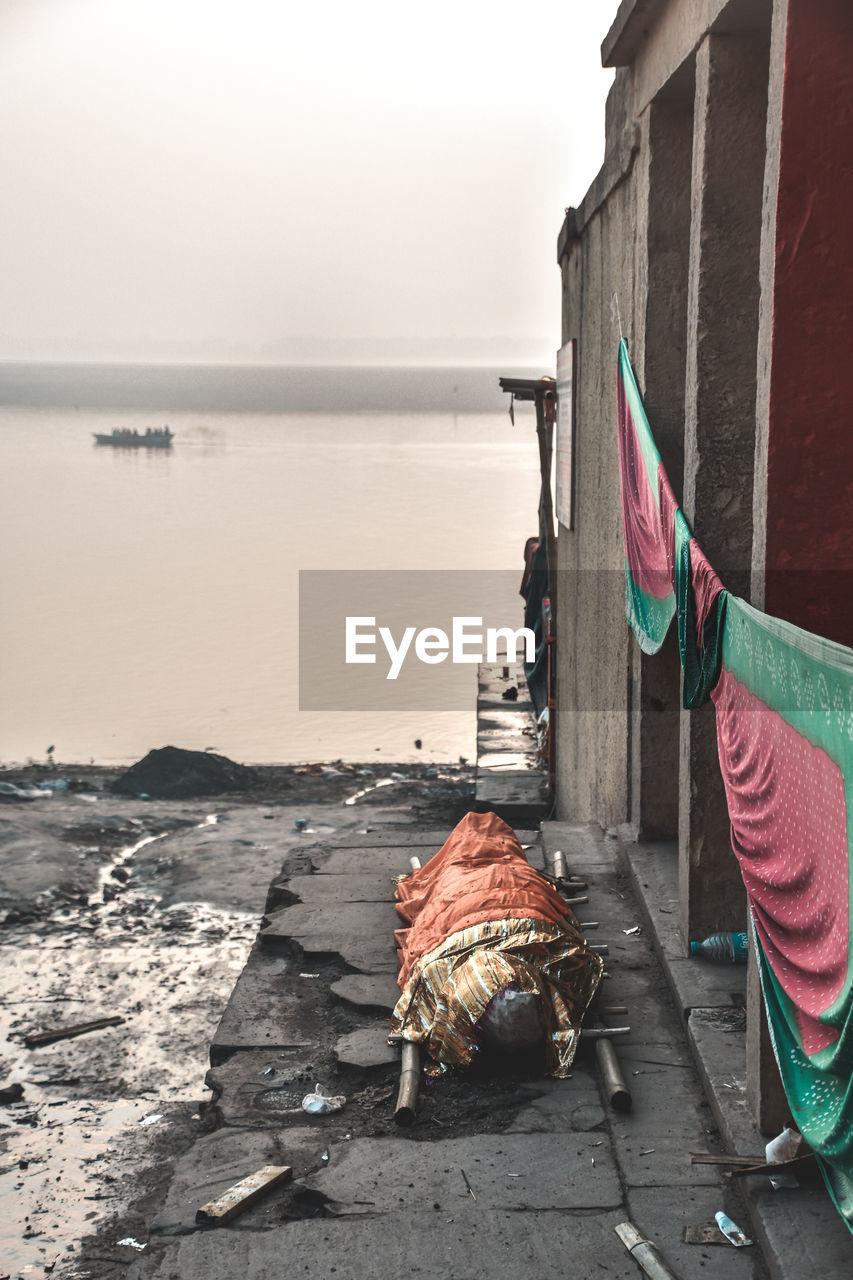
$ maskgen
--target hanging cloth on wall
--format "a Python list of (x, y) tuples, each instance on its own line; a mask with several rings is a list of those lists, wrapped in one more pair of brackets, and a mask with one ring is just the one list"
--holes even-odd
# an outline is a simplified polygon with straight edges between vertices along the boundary
[(624, 339), (619, 346), (618, 415), (620, 469), (626, 575), (626, 617), (644, 653), (656, 653), (662, 645), (673, 617), (677, 615), (680, 658), (684, 673), (683, 704), (688, 709), (706, 703), (719, 674), (721, 635), (726, 606), (726, 592), (697, 542), (677, 502), (653, 438), (627, 351)]
[[(651, 435), (624, 341), (619, 346), (619, 435), (629, 623), (646, 653), (659, 650), (674, 613), (677, 617), (686, 708), (714, 700), (719, 758), (725, 785), (733, 848), (743, 873), (771, 1038), (792, 1114), (816, 1154), (835, 1205), (853, 1232), (853, 964), (851, 960), (851, 814), (853, 810), (853, 651), (761, 613), (727, 591), (702, 552), (680, 510)], [(667, 568), (670, 596), (664, 592), (663, 565)]]
[(731, 822), (732, 846), (740, 864), (749, 901), (771, 1037), (794, 1121), (821, 1158), (821, 1167), (836, 1205), (853, 1231), (853, 967), (851, 963), (850, 816), (853, 811), (853, 651), (765, 615), (736, 597), (729, 597), (723, 634), (721, 675), (712, 696), (716, 711), (719, 754)]

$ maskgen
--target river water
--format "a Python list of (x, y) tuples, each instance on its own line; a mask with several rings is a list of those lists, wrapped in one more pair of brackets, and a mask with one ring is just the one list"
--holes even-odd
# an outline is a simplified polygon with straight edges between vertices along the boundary
[[(518, 586), (525, 537), (535, 532), (538, 484), (535, 430), (529, 416), (512, 426), (500, 401), (495, 412), (396, 411), (276, 412), (70, 408), (17, 404), (0, 407), (0, 762), (43, 761), (50, 745), (58, 762), (127, 763), (164, 744), (217, 751), (246, 762), (292, 762), (315, 759), (452, 760), (474, 748), (473, 672), (471, 710), (300, 711), (298, 700), (298, 576), (300, 570), (501, 570), (498, 605), (508, 624), (520, 625)], [(95, 446), (91, 432), (167, 424), (176, 434), (171, 451), (123, 450)]]

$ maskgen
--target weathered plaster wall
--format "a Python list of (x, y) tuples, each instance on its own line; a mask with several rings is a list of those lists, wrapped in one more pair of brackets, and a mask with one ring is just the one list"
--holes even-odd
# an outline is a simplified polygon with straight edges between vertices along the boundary
[(577, 377), (575, 475), (575, 528), (559, 528), (558, 655), (559, 742), (557, 787), (560, 812), (580, 820), (597, 820), (606, 825), (625, 820), (628, 812), (629, 688), (629, 634), (625, 620), (624, 578), (616, 421), (616, 349), (620, 333), (612, 294), (618, 293), (624, 334), (631, 341), (636, 330), (633, 308), (634, 228), (637, 215), (635, 186), (630, 178), (636, 156), (635, 138), (624, 135), (624, 76), (612, 92), (608, 115), (612, 145), (599, 178), (576, 215), (582, 239), (566, 237), (576, 220), (571, 215), (560, 241), (563, 270), (563, 338), (576, 338), (579, 366)]

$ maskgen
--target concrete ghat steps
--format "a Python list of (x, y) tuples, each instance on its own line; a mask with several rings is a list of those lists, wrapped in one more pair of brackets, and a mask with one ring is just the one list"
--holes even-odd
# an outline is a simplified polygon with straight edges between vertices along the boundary
[[(675, 843), (642, 844), (612, 840), (627, 868), (676, 1005), (686, 1022), (688, 1042), (707, 1097), (729, 1152), (742, 1155), (761, 1154), (768, 1139), (757, 1132), (747, 1101), (745, 1018), (738, 1016), (745, 999), (745, 967), (711, 965), (688, 958), (678, 923), (678, 857)], [(801, 1188), (773, 1191), (765, 1177), (739, 1179), (752, 1221), (751, 1231), (762, 1246), (774, 1280), (818, 1280), (853, 1275), (853, 1238), (835, 1209), (818, 1172), (801, 1176)]]
[[(493, 811), (512, 824), (537, 822), (546, 816), (549, 806), (547, 779), (537, 760), (536, 728), (533, 707), (521, 663), (506, 665), (481, 665), (478, 670), (477, 729), (477, 769), (474, 807), (478, 812)], [(512, 688), (518, 692), (515, 700), (507, 699), (502, 695)]]
[[(567, 1274), (633, 1280), (638, 1267), (614, 1233), (615, 1224), (630, 1219), (659, 1244), (676, 1275), (707, 1280), (766, 1280), (757, 1250), (698, 1249), (683, 1242), (685, 1226), (708, 1223), (730, 1195), (713, 1166), (690, 1166), (688, 1151), (705, 1149), (712, 1121), (696, 1081), (678, 1018), (661, 993), (663, 980), (645, 934), (630, 936), (637, 910), (616, 879), (613, 848), (592, 829), (575, 828), (565, 849), (571, 868), (589, 882), (589, 900), (580, 917), (602, 922), (596, 939), (610, 943), (613, 977), (606, 984), (607, 999), (632, 1008), (632, 1033), (620, 1041), (619, 1055), (634, 1096), (633, 1113), (610, 1113), (599, 1094), (593, 1047), (582, 1044), (569, 1079), (519, 1081), (517, 1110), (493, 1126), (486, 1106), (474, 1132), (456, 1133), (443, 1112), (440, 1083), (424, 1087), (416, 1128), (358, 1133), (358, 1110), (375, 1105), (370, 1081), (396, 1084), (396, 1066), (363, 1058), (382, 1048), (394, 981), (377, 946), (376, 967), (334, 978), (331, 990), (348, 1017), (318, 1002), (318, 984), (330, 980), (286, 951), (286, 913), (323, 956), (340, 943), (344, 961), (367, 941), (363, 931), (342, 928), (342, 912), (371, 912), (391, 905), (381, 901), (381, 878), (406, 865), (411, 852), (426, 861), (440, 844), (394, 832), (394, 843), (355, 844), (333, 839), (311, 850), (311, 877), (301, 857), (292, 876), (300, 901), (268, 918), (282, 946), (256, 946), (223, 1020), (222, 1062), (210, 1072), (224, 1123), (179, 1158), (168, 1194), (154, 1222), (146, 1251), (133, 1262), (127, 1280), (264, 1280), (279, 1273), (338, 1280), (391, 1280), (404, 1272), (425, 1280), (478, 1280), (486, 1270), (524, 1280), (562, 1280)], [(268, 1164), (289, 1164), (313, 1215), (297, 1221), (281, 1217), (288, 1191), (268, 1196), (220, 1231), (196, 1227), (195, 1210), (252, 1170)], [(348, 1102), (339, 1114), (310, 1116), (298, 1109), (300, 1096), (329, 1062), (329, 1040), (344, 1072)], [(544, 841), (532, 831), (517, 832), (532, 864), (546, 866)], [(360, 1079), (348, 1069), (352, 1063), (374, 1074)]]

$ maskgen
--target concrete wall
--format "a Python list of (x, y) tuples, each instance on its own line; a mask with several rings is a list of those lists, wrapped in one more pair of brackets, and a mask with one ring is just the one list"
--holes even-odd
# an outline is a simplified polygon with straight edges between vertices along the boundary
[(608, 105), (608, 135), (612, 142), (602, 170), (581, 209), (566, 220), (560, 246), (563, 269), (563, 338), (577, 338), (579, 367), (576, 404), (575, 495), (574, 531), (559, 529), (558, 650), (558, 713), (559, 735), (557, 788), (561, 812), (581, 820), (597, 819), (605, 825), (624, 821), (629, 808), (628, 757), (630, 684), (629, 635), (625, 622), (623, 554), (617, 452), (615, 371), (619, 328), (613, 294), (618, 294), (623, 329), (630, 342), (638, 330), (634, 313), (634, 230), (639, 217), (637, 184), (631, 180), (638, 140), (624, 128), (624, 75), (619, 75)]
[[(692, 774), (712, 767), (713, 722), (698, 753), (687, 744), (680, 711), (680, 670), (674, 636), (654, 658), (643, 657), (626, 626), (616, 423), (616, 347), (622, 327), (665, 465), (677, 491), (685, 493), (696, 517), (710, 520), (709, 553), (726, 549), (724, 568), (738, 565), (736, 589), (747, 590), (751, 555), (752, 468), (761, 194), (769, 0), (655, 0), (636, 7), (642, 22), (628, 20), (610, 53), (619, 70), (608, 102), (604, 166), (580, 206), (568, 212), (558, 246), (563, 285), (563, 341), (578, 340), (575, 530), (559, 529), (557, 798), (561, 815), (610, 825), (628, 820), (644, 837), (673, 837), (680, 831), (697, 858), (704, 842), (690, 826)], [(723, 231), (732, 205), (748, 206), (749, 236), (736, 217), (733, 273), (739, 292), (747, 258), (753, 286), (740, 310), (748, 319), (731, 327), (729, 341), (708, 330), (725, 288)], [(702, 201), (706, 162), (724, 168), (728, 132), (738, 146), (745, 110), (750, 144), (722, 202)], [(726, 405), (724, 431), (716, 453), (705, 443), (721, 387), (746, 385), (740, 400)], [(712, 840), (716, 847), (725, 812), (720, 781), (699, 823), (716, 818)], [(757, 29), (765, 34), (764, 69), (755, 76), (756, 104), (750, 98)], [(690, 416), (690, 467), (684, 473), (685, 421)], [(729, 494), (720, 491), (719, 471), (730, 473)], [(703, 146), (709, 144), (694, 173), (697, 141)], [(710, 77), (714, 77), (714, 113), (709, 113)], [(698, 125), (694, 103), (700, 88), (703, 96)], [(697, 56), (705, 78), (697, 89)], [(704, 341), (703, 356), (697, 356), (697, 335)]]

